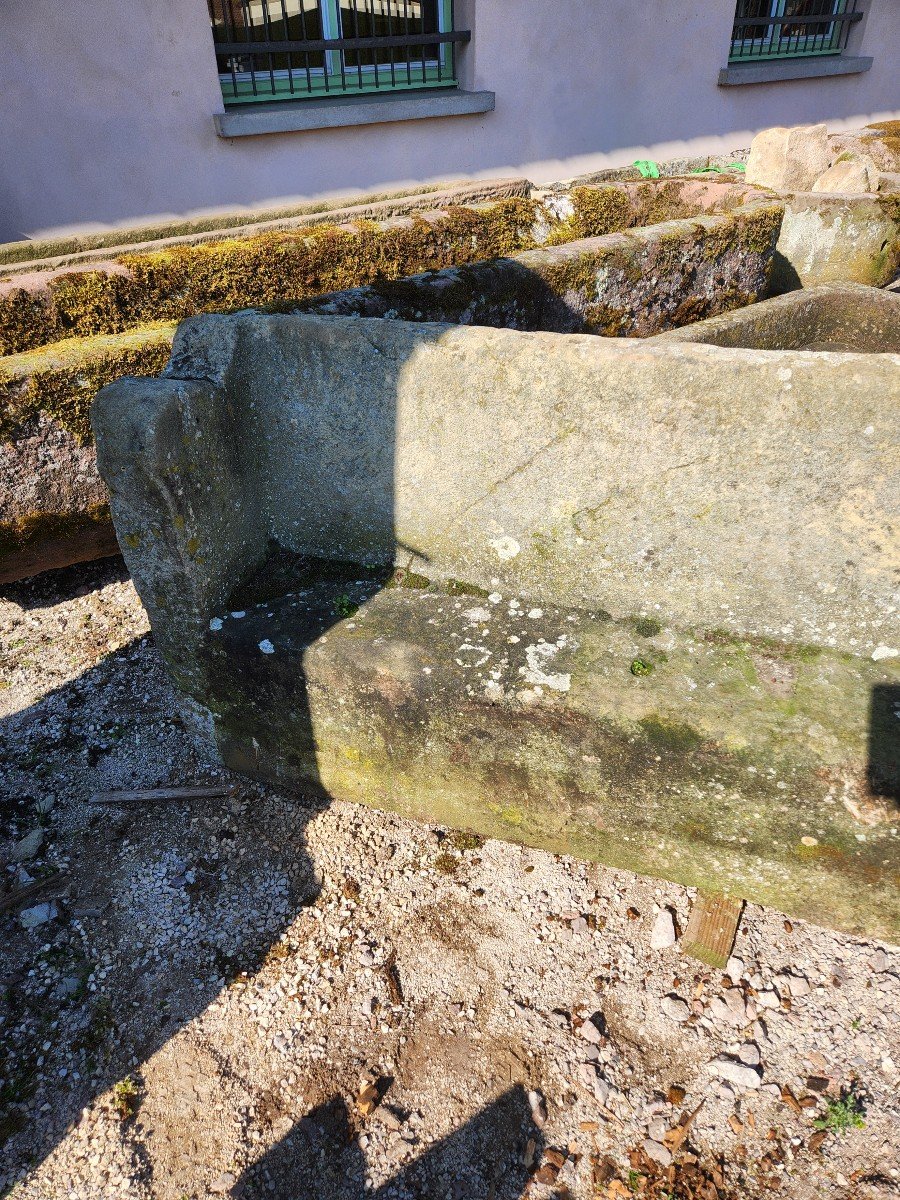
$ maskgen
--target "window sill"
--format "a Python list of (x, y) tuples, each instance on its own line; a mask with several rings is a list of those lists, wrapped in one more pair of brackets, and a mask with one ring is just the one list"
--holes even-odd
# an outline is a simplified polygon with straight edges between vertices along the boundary
[(719, 70), (718, 86), (731, 86), (862, 73), (869, 70), (873, 62), (871, 57), (835, 55), (831, 56), (815, 56), (793, 59), (777, 59), (760, 62), (735, 63)]
[(227, 138), (271, 134), (483, 113), (495, 108), (495, 93), (486, 91), (470, 92), (453, 89), (444, 91), (396, 92), (377, 95), (338, 96), (333, 98), (269, 103), (236, 107), (214, 116), (216, 130), (220, 137)]

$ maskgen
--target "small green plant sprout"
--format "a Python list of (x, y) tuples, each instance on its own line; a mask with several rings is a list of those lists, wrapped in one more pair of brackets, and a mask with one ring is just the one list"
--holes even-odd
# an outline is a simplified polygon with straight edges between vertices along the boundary
[(637, 658), (631, 662), (630, 668), (631, 674), (637, 677), (646, 677), (652, 674), (654, 667), (653, 663), (641, 658)]
[(658, 165), (655, 161), (649, 160), (637, 160), (632, 164), (639, 172), (643, 178), (651, 178), (656, 179), (660, 177), (660, 173)]
[(345, 593), (337, 597), (335, 604), (335, 611), (338, 616), (346, 619), (355, 615), (358, 611), (358, 605), (353, 602), (349, 596)]
[(113, 1088), (113, 1101), (116, 1113), (123, 1122), (131, 1118), (137, 1110), (137, 1105), (139, 1094), (139, 1089), (134, 1079), (129, 1075), (115, 1084)]
[(859, 1017), (857, 1017), (852, 1020), (850, 1028), (854, 1031), (860, 1031), (862, 1024), (862, 1019)]
[(484, 844), (484, 838), (480, 835), (473, 831), (467, 829), (452, 831), (448, 839), (453, 846), (460, 851), (467, 851), (480, 849)]
[(828, 1100), (825, 1114), (814, 1122), (816, 1129), (843, 1135), (853, 1128), (861, 1128), (865, 1126), (863, 1102), (852, 1090), (844, 1093), (839, 1098)]

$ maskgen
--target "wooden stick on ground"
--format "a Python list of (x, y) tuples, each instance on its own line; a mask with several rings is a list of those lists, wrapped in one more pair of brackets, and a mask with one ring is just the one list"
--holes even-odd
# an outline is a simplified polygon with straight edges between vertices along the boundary
[(90, 799), (92, 805), (123, 805), (217, 797), (225, 797), (233, 795), (236, 789), (233, 783), (210, 786), (184, 787), (104, 792), (95, 793)]
[(5, 894), (0, 894), (0, 913), (18, 906), (26, 901), (43, 895), (49, 891), (62, 892), (68, 877), (60, 871), (55, 874), (38, 880)]
[(698, 892), (681, 945), (683, 953), (709, 966), (724, 969), (731, 954), (744, 904), (743, 900), (710, 893)]

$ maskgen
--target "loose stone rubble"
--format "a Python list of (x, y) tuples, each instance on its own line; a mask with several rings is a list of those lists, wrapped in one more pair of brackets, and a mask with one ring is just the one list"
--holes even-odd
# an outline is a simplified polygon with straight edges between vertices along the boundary
[[(37, 856), (4, 871), (6, 888), (62, 871), (64, 888), (37, 901), (56, 912), (31, 930), (15, 908), (0, 915), (4, 987), (0, 997), (0, 1189), (21, 1200), (200, 1200), (208, 1196), (309, 1198), (530, 1196), (533, 1200), (679, 1194), (748, 1199), (883, 1200), (900, 1192), (895, 1149), (900, 1109), (895, 1031), (900, 1013), (900, 957), (895, 947), (830, 932), (748, 904), (725, 974), (685, 958), (676, 944), (652, 949), (654, 927), (685, 929), (692, 893), (684, 888), (342, 803), (292, 799), (240, 779), (232, 799), (116, 810), (86, 804), (94, 790), (213, 782), (221, 777), (187, 738), (132, 586), (112, 562), (21, 585), (0, 602), (2, 855), (37, 827), (45, 836)], [(851, 1088), (866, 1122), (842, 1133), (816, 1129)]]

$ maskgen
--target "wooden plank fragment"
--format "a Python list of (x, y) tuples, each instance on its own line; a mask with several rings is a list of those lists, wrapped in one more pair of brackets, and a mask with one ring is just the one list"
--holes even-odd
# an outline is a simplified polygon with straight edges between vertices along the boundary
[(156, 802), (162, 802), (200, 798), (225, 797), (233, 795), (236, 789), (233, 783), (210, 786), (187, 787), (105, 792), (96, 793), (91, 796), (90, 803), (94, 805), (123, 805)]
[(50, 876), (38, 880), (14, 890), (0, 895), (0, 913), (20, 906), (26, 902), (39, 897), (45, 898), (51, 891), (56, 897), (68, 883), (68, 876), (62, 872), (58, 872)]
[(718, 894), (698, 892), (690, 914), (686, 930), (681, 942), (681, 949), (684, 954), (714, 968), (724, 969), (731, 954), (744, 904), (743, 900)]

